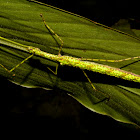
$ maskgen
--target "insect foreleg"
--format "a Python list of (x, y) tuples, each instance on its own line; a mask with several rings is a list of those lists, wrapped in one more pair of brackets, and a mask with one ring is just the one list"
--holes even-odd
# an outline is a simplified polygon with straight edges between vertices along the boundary
[[(6, 71), (10, 73), (20, 66), (21, 65), (26, 61), (31, 58), (34, 54), (30, 55), (30, 56), (26, 58), (21, 62), (11, 69), (10, 70), (5, 67), (4, 65), (0, 64), (0, 66), (6, 70)], [(15, 75), (14, 73), (13, 76)]]

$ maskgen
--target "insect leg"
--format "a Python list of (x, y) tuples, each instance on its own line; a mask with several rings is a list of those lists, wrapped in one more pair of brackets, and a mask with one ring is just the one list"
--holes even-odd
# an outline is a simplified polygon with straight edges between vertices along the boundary
[(57, 63), (56, 68), (54, 72), (50, 67), (47, 67), (49, 71), (50, 70), (54, 75), (57, 75), (58, 68), (59, 64), (58, 65)]
[[(59, 39), (60, 43), (61, 42), (59, 49), (58, 55), (61, 55), (61, 51), (64, 43), (62, 39), (58, 36), (59, 35), (55, 33), (49, 26), (49, 24), (48, 26), (42, 14), (39, 15), (42, 17), (43, 22), (45, 26), (53, 36), (54, 34), (56, 38)], [(58, 65), (57, 63), (56, 68), (54, 72), (51, 68), (47, 67), (53, 74), (57, 75), (57, 72), (59, 64)], [(54, 39), (55, 39), (55, 38), (54, 37)], [(58, 42), (58, 44), (59, 44), (59, 43)]]
[(131, 60), (135, 59), (139, 59), (140, 57), (140, 56), (135, 56), (137, 57), (132, 57), (118, 60), (112, 60), (98, 59), (92, 59), (88, 58), (90, 59), (86, 58), (81, 58), (81, 60), (86, 61), (98, 61), (111, 62), (119, 62)]
[(107, 95), (106, 95), (102, 92), (97, 90), (93, 84), (92, 83), (88, 76), (84, 70), (82, 70), (85, 76), (91, 85), (93, 89), (94, 90), (99, 92), (105, 95), (106, 97), (106, 99), (104, 100), (109, 100), (110, 98), (110, 96), (107, 97)]
[(63, 41), (59, 36), (59, 35), (54, 32), (47, 24), (42, 14), (39, 15), (41, 16), (45, 26), (49, 31), (50, 33), (56, 36), (56, 38), (58, 38), (61, 43), (60, 46), (59, 50), (58, 55), (61, 55), (61, 53), (60, 53), (62, 49), (64, 42)]
[(95, 86), (94, 86), (89, 78), (84, 70), (82, 70), (87, 79), (91, 85), (94, 90), (96, 90)]
[[(6, 71), (10, 73), (20, 66), (21, 65), (26, 61), (31, 58), (34, 54), (30, 55), (30, 56), (26, 58), (21, 62), (11, 69), (10, 70), (6, 68), (6, 67), (1, 64), (0, 65), (0, 66), (6, 70)], [(14, 73), (13, 76), (15, 75)]]

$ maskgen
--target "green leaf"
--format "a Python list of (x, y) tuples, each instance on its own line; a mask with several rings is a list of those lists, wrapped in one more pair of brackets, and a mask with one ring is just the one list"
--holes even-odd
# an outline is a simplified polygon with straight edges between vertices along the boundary
[[(64, 45), (61, 54), (77, 57), (105, 59), (122, 59), (130, 57), (139, 56), (140, 54), (140, 43), (139, 39), (117, 30), (108, 28), (102, 25), (77, 15), (53, 7), (24, 0), (0, 0), (0, 36), (4, 37), (10, 40), (26, 45), (30, 45), (39, 48), (44, 51), (55, 54), (58, 54), (60, 41), (56, 38), (54, 39), (50, 33), (45, 27), (40, 16), (41, 12), (42, 13), (47, 23), (54, 32), (59, 35), (64, 42)], [(92, 111), (109, 116), (121, 122), (130, 123), (140, 125), (140, 84), (119, 79), (105, 75), (86, 71), (87, 74), (98, 91), (93, 90), (91, 85), (83, 74), (81, 69), (64, 66), (59, 66), (57, 76), (52, 73), (47, 67), (55, 70), (56, 63), (52, 61), (35, 56), (33, 57), (17, 68), (12, 73), (8, 73), (4, 68), (0, 67), (0, 75), (21, 86), (30, 87), (37, 87), (47, 89), (61, 89)], [(7, 41), (5, 46), (0, 38), (0, 64), (4, 65), (6, 68), (10, 69), (17, 65), (30, 55), (17, 49), (11, 48), (11, 44)], [(118, 63), (106, 63), (108, 62), (101, 63), (123, 69), (140, 75), (140, 60), (132, 60), (130, 61), (125, 61)], [(109, 96), (111, 100), (105, 100)]]

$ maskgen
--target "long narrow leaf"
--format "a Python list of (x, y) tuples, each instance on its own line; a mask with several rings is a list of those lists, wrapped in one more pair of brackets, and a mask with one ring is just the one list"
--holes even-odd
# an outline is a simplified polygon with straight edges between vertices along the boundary
[[(54, 54), (58, 54), (59, 48), (61, 42), (58, 38), (54, 38), (45, 27), (39, 14), (43, 14), (46, 22), (54, 32), (60, 36), (64, 43), (61, 54), (77, 57), (105, 59), (122, 59), (130, 57), (139, 56), (140, 54), (140, 43), (139, 39), (134, 38), (124, 33), (107, 28), (84, 18), (74, 15), (52, 7), (23, 0), (0, 0), (0, 36), (12, 41), (26, 45), (30, 45), (39, 48), (44, 51)], [(47, 67), (55, 70), (56, 63), (52, 61), (35, 56), (32, 57), (32, 58), (25, 62), (11, 73), (8, 73), (4, 68), (0, 67), (0, 75), (17, 84), (28, 87), (41, 87), (45, 89), (50, 89), (59, 88), (67, 93), (89, 109), (95, 112), (113, 117), (113, 118), (122, 122), (131, 123), (140, 125), (140, 84), (119, 79), (96, 73), (85, 71), (97, 90), (96, 92), (91, 85), (83, 74), (82, 70), (65, 66), (59, 66), (57, 76), (52, 73)], [(0, 64), (4, 65), (6, 68), (11, 69), (21, 62), (31, 54), (12, 48), (12, 43), (6, 40), (4, 44), (2, 39), (0, 39)], [(140, 60), (131, 60), (129, 61), (124, 61), (119, 63), (99, 62), (101, 63), (123, 69), (140, 75)], [(107, 96), (111, 99), (106, 100)]]

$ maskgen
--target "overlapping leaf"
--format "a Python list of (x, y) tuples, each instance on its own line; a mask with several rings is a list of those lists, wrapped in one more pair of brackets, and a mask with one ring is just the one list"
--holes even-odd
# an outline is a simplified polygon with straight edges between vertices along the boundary
[[(44, 17), (47, 23), (61, 38), (64, 42), (64, 45), (61, 54), (70, 56), (90, 58), (107, 59), (121, 59), (140, 55), (140, 41), (129, 36), (104, 27), (85, 19), (51, 7), (38, 4), (24, 0), (0, 0), (0, 36), (4, 37), (10, 40), (26, 45), (30, 45), (39, 48), (44, 51), (55, 54), (57, 55), (61, 41), (57, 38), (54, 39), (50, 33), (45, 27), (39, 14), (43, 14)], [(58, 88), (63, 90), (91, 110), (103, 114), (110, 116), (119, 121), (140, 125), (140, 84), (132, 82), (126, 81), (92, 72), (86, 72), (98, 91), (93, 90), (90, 84), (80, 69), (64, 66), (60, 66), (58, 70), (58, 75), (56, 76), (46, 68), (49, 67), (55, 70), (56, 63), (52, 61), (35, 56), (31, 59), (16, 69), (13, 73), (9, 73), (0, 67), (0, 75), (19, 85), (29, 87), (41, 87), (47, 89), (51, 89)], [(11, 48), (9, 43), (7, 41), (7, 45), (3, 45), (0, 39), (0, 64), (2, 64), (9, 69), (15, 66), (29, 56), (30, 54)], [(140, 60), (132, 60), (130, 61), (126, 61), (119, 63), (102, 63), (104, 64), (124, 69), (140, 75)], [(110, 101), (106, 100), (106, 97), (110, 97)], [(12, 76), (14, 72), (15, 76)]]

